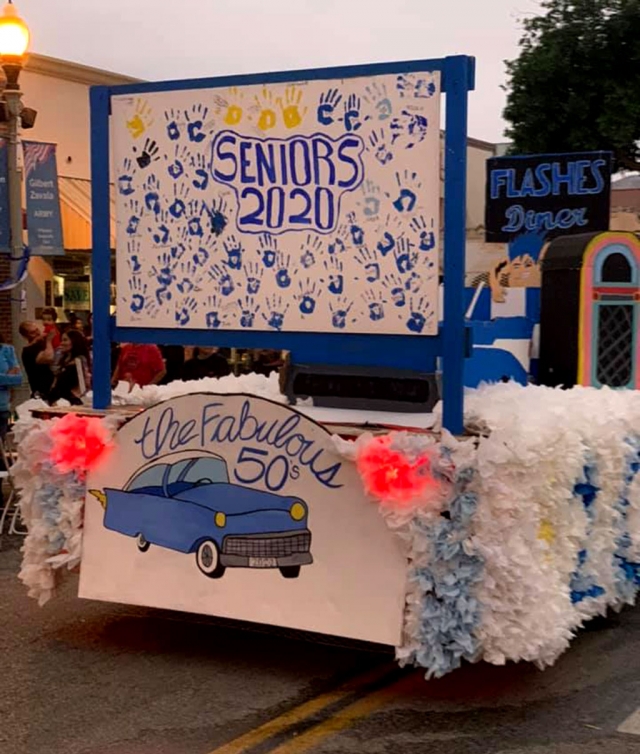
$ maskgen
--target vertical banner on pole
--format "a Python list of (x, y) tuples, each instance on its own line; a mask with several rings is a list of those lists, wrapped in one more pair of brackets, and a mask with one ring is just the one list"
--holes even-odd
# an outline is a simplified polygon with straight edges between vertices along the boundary
[(56, 155), (56, 144), (23, 141), (25, 178), (26, 182), (26, 201), (28, 236), (32, 254), (36, 256), (64, 255)]
[(10, 220), (9, 207), (8, 184), (8, 165), (7, 144), (5, 140), (0, 140), (0, 253), (10, 253)]

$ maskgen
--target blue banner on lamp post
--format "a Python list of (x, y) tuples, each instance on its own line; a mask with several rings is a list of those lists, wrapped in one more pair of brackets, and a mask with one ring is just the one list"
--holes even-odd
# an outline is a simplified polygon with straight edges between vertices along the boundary
[(26, 205), (28, 237), (32, 255), (39, 256), (64, 255), (61, 217), (55, 144), (23, 141), (24, 164), (26, 187)]
[(10, 238), (10, 220), (9, 207), (8, 184), (8, 165), (7, 144), (5, 140), (0, 140), (0, 253), (9, 253), (11, 249)]

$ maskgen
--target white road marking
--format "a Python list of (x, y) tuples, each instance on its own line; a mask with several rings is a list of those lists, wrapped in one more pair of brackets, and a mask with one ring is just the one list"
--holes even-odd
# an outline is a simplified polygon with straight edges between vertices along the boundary
[(640, 736), (640, 707), (626, 719), (618, 728), (618, 732)]

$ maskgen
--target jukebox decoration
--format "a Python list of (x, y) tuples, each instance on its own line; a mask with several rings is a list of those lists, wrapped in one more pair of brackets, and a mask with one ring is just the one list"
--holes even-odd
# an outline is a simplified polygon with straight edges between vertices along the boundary
[(633, 233), (606, 232), (558, 238), (550, 244), (542, 264), (541, 316), (540, 329), (540, 382), (545, 385), (570, 387), (577, 384), (585, 386), (640, 389), (640, 353), (638, 337), (638, 308), (640, 304), (640, 239)]

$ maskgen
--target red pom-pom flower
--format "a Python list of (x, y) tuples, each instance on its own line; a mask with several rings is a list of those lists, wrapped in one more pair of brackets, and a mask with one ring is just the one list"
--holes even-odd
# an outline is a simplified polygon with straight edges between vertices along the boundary
[(382, 501), (406, 504), (417, 498), (433, 485), (434, 481), (430, 473), (430, 460), (424, 453), (413, 460), (392, 446), (393, 438), (390, 434), (375, 438), (361, 448), (356, 457), (356, 465), (364, 484), (365, 490), (368, 494)]
[(53, 447), (50, 458), (54, 465), (63, 473), (74, 471), (82, 478), (102, 460), (107, 452), (112, 446), (109, 433), (99, 418), (93, 417), (83, 417), (73, 414), (68, 414), (54, 423), (51, 432)]

